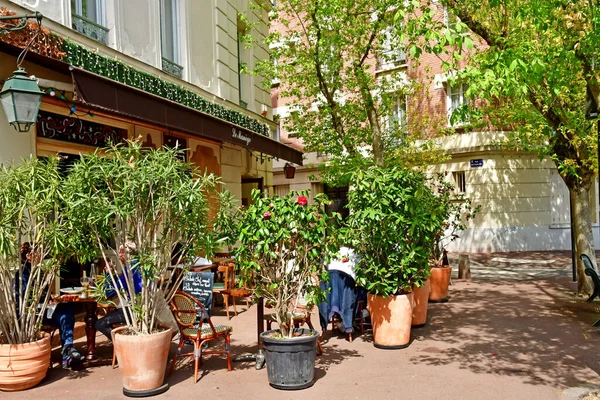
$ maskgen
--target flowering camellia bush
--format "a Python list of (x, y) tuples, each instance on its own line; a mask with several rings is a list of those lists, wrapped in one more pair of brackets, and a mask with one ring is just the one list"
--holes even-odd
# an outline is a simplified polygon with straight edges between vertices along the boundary
[(326, 238), (328, 223), (331, 217), (323, 212), (323, 205), (329, 201), (324, 194), (317, 194), (314, 198), (312, 204), (308, 204), (307, 191), (290, 193), (284, 197), (262, 197), (260, 191), (254, 190), (252, 194), (252, 203), (249, 207), (240, 209), (238, 217), (239, 246), (235, 251), (236, 260), (242, 276), (242, 282), (247, 282), (255, 298), (262, 298), (274, 308), (277, 322), (283, 337), (293, 337), (292, 317), (299, 301), (303, 298), (313, 305), (323, 297), (319, 287), (319, 280), (327, 279), (326, 267), (331, 257), (337, 253), (336, 241)]

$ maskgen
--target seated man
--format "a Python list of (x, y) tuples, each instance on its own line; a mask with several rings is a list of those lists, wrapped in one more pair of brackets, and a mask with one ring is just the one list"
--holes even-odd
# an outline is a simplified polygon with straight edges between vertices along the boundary
[[(109, 341), (112, 341), (111, 333), (113, 325), (126, 323), (125, 315), (121, 304), (117, 304), (117, 309), (97, 321), (95, 325), (96, 329), (105, 335)], [(133, 281), (135, 294), (140, 293), (142, 288), (142, 279), (138, 269), (135, 265), (128, 269), (133, 272)], [(122, 274), (121, 274), (117, 283), (117, 289), (128, 289), (128, 283), (126, 277)], [(106, 298), (115, 300), (117, 293), (112, 287), (108, 287), (105, 293)], [(119, 257), (122, 263), (126, 264), (125, 250), (124, 246), (119, 248)], [(129, 242), (128, 247), (134, 248), (135, 244)]]
[[(81, 369), (84, 358), (75, 348), (73, 344), (74, 327), (75, 321), (73, 304), (69, 303), (60, 303), (56, 304), (54, 302), (48, 305), (42, 324), (58, 327), (60, 335), (62, 347), (62, 362), (63, 368), (71, 367), (73, 369)], [(22, 278), (20, 279), (21, 285), (17, 293), (22, 293), (26, 290), (31, 270), (31, 263), (32, 257), (30, 244), (26, 242), (21, 245), (21, 262), (24, 263)], [(18, 275), (16, 280), (19, 282)]]

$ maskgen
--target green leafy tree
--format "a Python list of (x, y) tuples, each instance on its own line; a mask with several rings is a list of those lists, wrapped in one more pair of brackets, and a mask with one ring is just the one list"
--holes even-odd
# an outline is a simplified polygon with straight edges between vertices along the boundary
[[(519, 149), (535, 151), (542, 157), (551, 157), (568, 188), (573, 206), (572, 214), (577, 253), (594, 254), (591, 216), (589, 200), (597, 170), (597, 134), (594, 123), (585, 119), (586, 91), (590, 92), (596, 101), (600, 101), (600, 70), (598, 66), (600, 7), (597, 2), (585, 0), (459, 0), (443, 1), (461, 21), (455, 25), (464, 35), (467, 27), (487, 46), (469, 57), (467, 67), (458, 76), (470, 84), (468, 94), (483, 101), (471, 102), (476, 105), (474, 112), (479, 115), (489, 115), (491, 124), (508, 132), (507, 145)], [(585, 277), (583, 264), (578, 260), (578, 293), (587, 293), (591, 291), (590, 281)], [(449, 62), (447, 68), (455, 68), (457, 63)]]
[(306, 151), (328, 154), (328, 162), (322, 165), (324, 180), (347, 180), (353, 170), (374, 163), (383, 165), (390, 156), (396, 163), (405, 153), (413, 160), (423, 159), (415, 156), (415, 139), (420, 137), (420, 132), (412, 132), (397, 117), (397, 100), (414, 90), (419, 82), (407, 79), (405, 71), (395, 68), (379, 77), (375, 77), (376, 64), (396, 63), (404, 55), (413, 61), (418, 60), (421, 52), (446, 53), (449, 44), (462, 46), (463, 36), (446, 35), (441, 22), (436, 19), (433, 10), (417, 1), (379, 0), (287, 0), (278, 3), (272, 14), (272, 22), (282, 29), (272, 31), (265, 43), (271, 47), (271, 59), (258, 64), (253, 72), (266, 76), (265, 82), (270, 85), (274, 78), (281, 82), (281, 97), (287, 99), (291, 114), (282, 120), (287, 130), (302, 139)]
[[(170, 300), (193, 261), (194, 256), (200, 253), (210, 255), (219, 244), (218, 232), (214, 230), (215, 220), (212, 216), (210, 197), (218, 193), (217, 177), (200, 173), (190, 164), (180, 161), (181, 150), (164, 148), (157, 150), (145, 148), (138, 142), (130, 142), (126, 145), (115, 145), (105, 151), (83, 156), (71, 169), (65, 187), (69, 220), (76, 232), (90, 235), (95, 243), (95, 249), (83, 240), (80, 252), (91, 252), (87, 255), (92, 258), (98, 251), (108, 267), (107, 282), (112, 288), (118, 288), (119, 275), (123, 275), (128, 284), (116, 291), (125, 312), (126, 323), (133, 332), (140, 334), (150, 334), (158, 328), (158, 316), (166, 301)], [(176, 249), (179, 258), (173, 262), (183, 268), (175, 282), (171, 282), (172, 255)], [(141, 292), (136, 295), (133, 281), (134, 271), (141, 275), (142, 285)], [(124, 262), (116, 256), (121, 248), (126, 249)], [(230, 199), (226, 194), (221, 199)]]
[[(69, 247), (67, 241), (68, 231), (63, 212), (62, 180), (57, 167), (58, 161), (55, 157), (47, 160), (30, 159), (20, 164), (1, 168), (0, 173), (0, 343), (17, 344), (27, 343), (37, 340), (46, 308), (51, 298), (51, 285), (60, 272), (60, 265), (68, 255)], [(25, 264), (20, 252), (24, 242), (30, 243), (29, 257), (31, 266), (29, 271), (25, 271)]]

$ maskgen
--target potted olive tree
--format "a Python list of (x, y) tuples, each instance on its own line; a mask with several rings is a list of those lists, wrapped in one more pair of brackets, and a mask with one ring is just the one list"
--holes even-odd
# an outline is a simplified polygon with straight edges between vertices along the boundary
[(434, 235), (434, 240), (432, 244), (429, 259), (429, 264), (431, 268), (429, 302), (448, 302), (448, 289), (452, 269), (448, 263), (445, 248), (449, 243), (459, 237), (459, 233), (466, 229), (466, 224), (475, 217), (481, 207), (473, 207), (470, 199), (466, 198), (464, 194), (454, 192), (455, 188), (453, 184), (447, 181), (444, 173), (439, 173), (433, 177), (431, 185), (436, 195), (433, 199), (432, 207), (436, 208), (439, 215), (443, 216), (444, 220)]
[[(163, 384), (172, 332), (170, 328), (161, 325), (159, 315), (173, 295), (191, 262), (189, 255), (200, 253), (210, 255), (217, 243), (211, 215), (208, 199), (216, 193), (217, 179), (212, 175), (198, 174), (191, 165), (180, 161), (181, 150), (163, 148), (158, 150), (143, 148), (140, 143), (134, 141), (123, 145), (115, 145), (105, 151), (84, 156), (72, 167), (66, 186), (69, 207), (68, 214), (70, 221), (93, 238), (106, 266), (106, 279), (112, 288), (117, 288), (116, 294), (123, 309), (126, 328), (113, 331), (115, 349), (123, 379), (124, 393), (131, 396), (152, 395), (168, 389), (167, 384)], [(175, 262), (181, 269), (172, 274), (172, 255), (176, 246), (179, 259)]]
[(389, 167), (374, 166), (355, 172), (349, 194), (349, 205), (350, 213), (347, 223), (347, 240), (358, 254), (359, 259), (355, 268), (357, 282), (368, 291), (368, 304), (373, 326), (374, 343), (377, 348), (396, 349), (405, 347), (409, 345), (412, 317), (412, 287), (422, 285), (428, 274), (427, 261), (433, 238), (443, 220), (432, 207), (434, 195), (427, 183), (427, 178), (423, 173), (399, 166)]
[(51, 296), (50, 288), (61, 267), (59, 257), (66, 255), (66, 230), (61, 207), (61, 178), (58, 172), (56, 159), (41, 160), (31, 159), (20, 164), (0, 168), (0, 390), (11, 391), (27, 389), (34, 386), (44, 378), (50, 363), (51, 344), (49, 334), (41, 334), (40, 330)]
[(240, 211), (238, 227), (239, 235), (239, 246), (235, 251), (236, 259), (242, 278), (252, 281), (249, 286), (255, 298), (261, 298), (273, 307), (279, 329), (265, 332), (260, 336), (264, 345), (269, 382), (273, 387), (281, 389), (300, 389), (312, 386), (314, 377), (314, 365), (318, 332), (311, 330), (294, 328), (293, 317), (299, 303), (304, 299), (309, 305), (317, 303), (322, 297), (318, 281), (328, 278), (325, 267), (336, 250), (334, 242), (326, 237), (329, 217), (323, 212), (323, 205), (327, 200), (325, 195), (317, 194), (309, 206), (306, 192), (291, 192), (284, 197), (263, 197), (256, 189), (252, 193), (252, 204)]

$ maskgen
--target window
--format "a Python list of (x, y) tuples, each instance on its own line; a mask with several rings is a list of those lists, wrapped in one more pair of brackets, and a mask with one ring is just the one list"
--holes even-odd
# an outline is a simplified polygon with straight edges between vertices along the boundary
[(390, 146), (401, 146), (404, 138), (407, 127), (407, 95), (399, 94), (394, 99), (390, 106), (389, 113), (383, 122), (383, 126), (386, 132)]
[(161, 35), (162, 70), (181, 79), (182, 77), (183, 67), (179, 65), (180, 61), (179, 36), (179, 7), (178, 0), (160, 0), (160, 7)]
[(407, 124), (407, 107), (406, 96), (402, 95), (399, 95), (396, 100), (393, 104), (391, 108), (391, 121), (393, 124), (402, 128), (405, 128)]
[(241, 107), (248, 108), (248, 103), (250, 98), (251, 82), (248, 72), (248, 62), (251, 56), (249, 49), (245, 48), (245, 42), (244, 37), (248, 32), (248, 28), (243, 20), (238, 17), (237, 26), (237, 45), (238, 67), (238, 77), (239, 99), (239, 104)]
[(282, 185), (274, 185), (273, 187), (274, 195), (282, 197), (284, 197), (289, 193), (290, 189), (290, 185), (289, 184), (286, 184)]
[(459, 18), (454, 15), (444, 6), (444, 23), (449, 30), (454, 31), (456, 30), (456, 25), (460, 20)]
[(396, 68), (406, 64), (406, 53), (404, 52), (404, 48), (399, 45), (391, 28), (387, 28), (382, 34), (381, 52), (377, 58), (377, 63), (376, 70), (386, 70)]
[(106, 22), (105, 17), (105, 5), (104, 0), (71, 0), (72, 28), (77, 31), (93, 39), (105, 44), (108, 44), (108, 34), (109, 30), (105, 27)]
[(468, 100), (465, 94), (468, 87), (466, 84), (452, 84), (448, 81), (446, 84), (447, 97), (446, 101), (447, 105), (447, 116), (448, 126), (453, 127), (457, 127), (465, 124), (468, 120), (455, 115), (453, 118), (453, 114), (468, 105)]
[(452, 175), (454, 180), (455, 190), (458, 193), (465, 193), (466, 191), (466, 186), (465, 171), (456, 171), (452, 173)]

